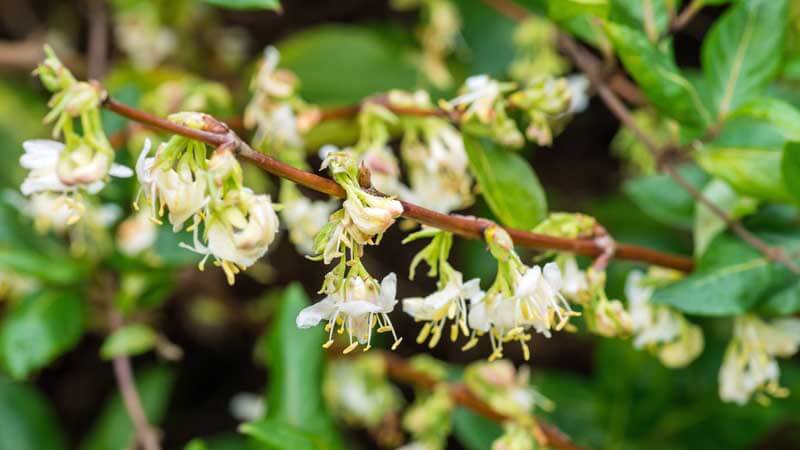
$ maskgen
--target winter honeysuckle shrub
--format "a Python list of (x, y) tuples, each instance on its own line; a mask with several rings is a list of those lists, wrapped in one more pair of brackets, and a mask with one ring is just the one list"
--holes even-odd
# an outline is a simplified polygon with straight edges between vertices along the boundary
[(571, 317), (578, 315), (571, 307), (561, 292), (563, 285), (560, 269), (556, 263), (549, 263), (543, 266), (536, 265), (529, 267), (522, 262), (513, 247), (513, 242), (507, 232), (500, 227), (494, 226), (486, 230), (485, 237), (493, 256), (497, 259), (498, 267), (496, 279), (485, 295), (476, 298), (471, 302), (468, 317), (468, 324), (472, 330), (470, 342), (465, 345), (465, 349), (470, 348), (476, 344), (478, 335), (488, 334), (492, 345), (490, 361), (503, 357), (503, 344), (514, 340), (519, 342), (526, 360), (530, 357), (528, 342), (532, 337), (529, 331), (534, 331), (550, 338), (552, 331), (560, 330), (567, 326)]
[(412, 316), (417, 322), (425, 322), (417, 338), (418, 344), (428, 340), (431, 348), (437, 345), (448, 321), (452, 321), (449, 331), (450, 342), (455, 342), (461, 332), (465, 337), (470, 336), (467, 322), (468, 310), (468, 302), (477, 302), (485, 294), (480, 288), (480, 280), (474, 279), (464, 282), (463, 275), (449, 264), (448, 260), (453, 238), (452, 234), (439, 230), (426, 228), (407, 237), (403, 242), (407, 243), (424, 238), (431, 238), (430, 243), (421, 250), (411, 262), (409, 278), (413, 280), (416, 267), (420, 262), (425, 261), (429, 267), (428, 276), (438, 277), (437, 291), (425, 297), (403, 299), (403, 311)]
[(512, 362), (508, 360), (498, 360), (490, 362), (479, 362), (471, 364), (464, 371), (464, 381), (471, 392), (490, 405), (497, 411), (512, 417), (521, 423), (527, 423), (531, 418), (534, 410), (539, 409), (547, 411), (554, 407), (553, 402), (542, 395), (530, 384), (529, 379), (530, 374), (528, 366), (523, 366), (517, 371)]
[(767, 322), (753, 315), (743, 315), (735, 319), (734, 324), (733, 336), (726, 351), (719, 373), (719, 395), (722, 400), (742, 404), (747, 403), (754, 394), (760, 403), (767, 403), (770, 397), (786, 397), (790, 392), (779, 385), (780, 370), (775, 357), (789, 358), (796, 353), (800, 344), (800, 318), (783, 318)]
[(669, 307), (650, 303), (655, 287), (675, 280), (674, 272), (653, 271), (647, 276), (638, 271), (632, 271), (626, 281), (625, 290), (634, 334), (633, 345), (637, 348), (644, 348), (656, 355), (665, 366), (674, 368), (687, 366), (702, 352), (704, 345), (704, 337), (700, 327), (691, 323), (679, 312)]
[(338, 418), (350, 426), (369, 428), (377, 427), (390, 415), (397, 414), (404, 403), (400, 390), (388, 380), (385, 359), (379, 354), (364, 354), (353, 358), (333, 360), (328, 366), (323, 384), (324, 396), (330, 410)]

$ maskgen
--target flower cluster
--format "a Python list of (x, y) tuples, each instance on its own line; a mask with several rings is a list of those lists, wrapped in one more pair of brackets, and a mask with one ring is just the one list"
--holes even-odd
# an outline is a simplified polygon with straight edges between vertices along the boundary
[(331, 361), (327, 368), (323, 385), (324, 396), (330, 410), (339, 418), (350, 426), (361, 426), (367, 428), (377, 427), (388, 415), (397, 413), (403, 403), (403, 397), (397, 388), (387, 380), (385, 359), (379, 355), (366, 354), (346, 361), (342, 360)]
[(557, 50), (558, 30), (555, 24), (544, 18), (533, 14), (518, 25), (514, 33), (513, 40), (517, 50), (517, 54), (510, 66), (509, 72), (512, 78), (519, 81), (524, 81), (544, 76), (561, 76), (569, 70), (569, 62), (560, 55)]
[(668, 274), (659, 275), (657, 271), (646, 278), (641, 272), (635, 271), (630, 273), (626, 281), (625, 290), (634, 333), (634, 347), (639, 348), (645, 348), (657, 356), (666, 367), (684, 367), (690, 363), (701, 353), (704, 346), (704, 340), (702, 331), (699, 326), (692, 324), (679, 312), (667, 306), (650, 304), (655, 285), (663, 284), (664, 277), (671, 278)]
[(333, 331), (339, 326), (338, 334), (342, 334), (347, 331), (349, 345), (344, 349), (344, 353), (352, 352), (360, 343), (366, 351), (371, 347), (372, 331), (376, 324), (378, 333), (390, 331), (394, 338), (393, 349), (403, 340), (397, 337), (388, 314), (393, 310), (396, 303), (396, 274), (390, 273), (380, 283), (370, 275), (361, 262), (364, 246), (378, 243), (382, 235), (403, 211), (401, 203), (393, 199), (364, 191), (359, 184), (359, 167), (352, 152), (327, 147), (322, 168), (329, 168), (333, 178), (345, 190), (347, 197), (343, 204), (343, 208), (331, 215), (330, 220), (317, 235), (314, 244), (315, 258), (328, 264), (338, 257), (339, 263), (326, 275), (321, 292), (327, 295), (323, 300), (301, 311), (296, 320), (298, 328), (313, 327), (323, 320), (327, 321), (326, 329), (329, 333), (329, 340), (323, 345), (327, 348), (333, 344)]
[(779, 385), (778, 381), (780, 370), (775, 357), (790, 357), (796, 353), (800, 344), (800, 319), (792, 318), (777, 319), (770, 322), (766, 322), (752, 315), (745, 315), (735, 318), (733, 336), (727, 348), (719, 374), (719, 394), (722, 400), (745, 405), (755, 393), (760, 402), (765, 403), (769, 400), (768, 396), (781, 397), (788, 395), (788, 390)]
[[(214, 255), (215, 264), (222, 267), (230, 284), (233, 284), (236, 274), (252, 265), (266, 253), (278, 230), (278, 219), (269, 196), (256, 194), (243, 184), (241, 167), (233, 154), (228, 150), (221, 147), (208, 159), (205, 144), (175, 135), (166, 143), (161, 144), (154, 155), (150, 157), (150, 146), (148, 141), (137, 161), (136, 172), (142, 187), (137, 204), (144, 196), (144, 202), (150, 207), (150, 219), (158, 223), (166, 210), (174, 231), (183, 230), (188, 220), (192, 222), (186, 229), (193, 231), (194, 241), (192, 246), (183, 246), (205, 256), (199, 264), (201, 271), (208, 257)], [(183, 125), (201, 128), (214, 119), (198, 113), (180, 113), (169, 117)], [(201, 240), (199, 229), (202, 222), (204, 228)]]
[[(267, 47), (264, 52), (263, 60), (252, 80), (250, 86), (253, 96), (245, 110), (244, 123), (246, 127), (255, 129), (252, 145), (298, 168), (306, 169), (304, 142), (301, 134), (311, 126), (317, 111), (307, 106), (297, 95), (298, 82), (296, 76), (288, 70), (278, 68), (280, 56), (275, 47)], [(337, 202), (312, 200), (304, 196), (294, 184), (285, 180), (281, 180), (280, 199), (283, 208), (280, 215), (289, 231), (289, 237), (300, 252), (307, 255), (312, 254), (314, 237), (328, 221), (328, 217), (336, 208)]]
[(449, 0), (394, 0), (392, 3), (395, 8), (404, 10), (418, 7), (422, 9), (420, 14), (423, 18), (423, 23), (416, 32), (422, 47), (422, 53), (419, 63), (422, 71), (431, 83), (439, 89), (446, 89), (452, 85), (453, 79), (447, 67), (447, 58), (456, 48), (458, 42), (461, 25), (461, 18), (455, 4)]
[(35, 213), (38, 221), (47, 223), (58, 229), (77, 223), (88, 209), (87, 202), (83, 194), (95, 194), (104, 188), (110, 176), (129, 177), (134, 173), (128, 168), (114, 163), (114, 150), (105, 135), (100, 118), (99, 106), (104, 94), (95, 84), (77, 81), (65, 66), (59, 61), (50, 48), (45, 48), (47, 57), (36, 70), (42, 82), (53, 94), (49, 104), (51, 111), (45, 118), (45, 122), (54, 123), (53, 138), (60, 138), (63, 134), (64, 142), (49, 140), (28, 140), (23, 145), (25, 151), (20, 160), (21, 166), (30, 171), (21, 186), (22, 194), (32, 197), (29, 210)]
[(552, 402), (537, 391), (529, 382), (530, 373), (527, 366), (522, 366), (520, 370), (515, 369), (514, 365), (508, 360), (496, 360), (498, 361), (475, 363), (468, 366), (464, 373), (464, 380), (470, 391), (490, 405), (496, 412), (517, 418), (524, 422), (526, 418), (530, 418), (534, 409), (551, 410), (554, 406)]

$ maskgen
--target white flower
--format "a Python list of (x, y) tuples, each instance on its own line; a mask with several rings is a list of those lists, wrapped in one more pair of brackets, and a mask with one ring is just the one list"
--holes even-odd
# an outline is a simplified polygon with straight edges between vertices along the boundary
[(585, 292), (589, 289), (588, 279), (585, 272), (581, 271), (574, 255), (570, 254), (563, 260), (561, 269), (563, 274), (563, 281), (562, 292), (567, 298), (575, 302), (579, 302), (581, 294)]
[(278, 51), (275, 47), (269, 46), (264, 51), (264, 59), (256, 77), (252, 80), (252, 86), (254, 90), (259, 90), (264, 93), (271, 96), (284, 98), (290, 96), (293, 92), (297, 82), (296, 77), (289, 71), (277, 69), (280, 59), (280, 55)]
[(329, 340), (323, 345), (327, 349), (333, 342), (333, 332), (337, 325), (341, 327), (340, 332), (347, 330), (350, 344), (343, 352), (348, 353), (355, 349), (359, 343), (366, 346), (365, 350), (370, 348), (373, 324), (379, 325), (378, 332), (391, 331), (395, 340), (392, 347), (394, 350), (401, 341), (395, 334), (394, 329), (388, 315), (393, 309), (396, 302), (396, 277), (395, 273), (391, 273), (382, 280), (379, 286), (376, 280), (370, 277), (366, 280), (359, 276), (350, 277), (346, 279), (339, 290), (331, 293), (319, 302), (304, 309), (297, 316), (296, 323), (299, 328), (309, 328), (317, 325), (322, 320), (328, 321), (326, 328), (329, 333)]
[(49, 192), (41, 192), (31, 195), (30, 200), (24, 206), (24, 210), (26, 214), (34, 219), (36, 227), (41, 233), (51, 229), (58, 234), (64, 233), (68, 227), (78, 222), (87, 209), (85, 203), (79, 199), (53, 193)]
[[(788, 391), (778, 385), (779, 369), (775, 356), (788, 357), (796, 352), (800, 343), (800, 319), (791, 318), (776, 320), (769, 324), (752, 315), (746, 315), (735, 318), (733, 337), (726, 352), (719, 374), (719, 392), (721, 400), (745, 404), (756, 391), (778, 397), (788, 396)], [(766, 396), (760, 398), (766, 401)]]
[[(147, 140), (137, 161), (136, 168), (136, 173), (142, 187), (142, 191), (153, 209), (152, 218), (157, 220), (166, 205), (169, 213), (169, 219), (174, 231), (182, 230), (184, 222), (199, 212), (210, 200), (207, 193), (207, 180), (204, 172), (193, 170), (187, 158), (181, 157), (177, 164), (177, 168), (167, 167), (162, 167), (165, 162), (159, 161), (159, 154), (153, 157), (148, 157), (151, 142)], [(165, 148), (166, 144), (162, 144), (158, 152), (162, 152)]]
[(682, 367), (687, 365), (701, 353), (704, 345), (703, 333), (698, 326), (691, 323), (679, 312), (669, 307), (650, 303), (654, 289), (644, 283), (644, 275), (638, 271), (632, 271), (626, 281), (625, 288), (632, 329), (635, 337), (633, 343), (635, 348), (647, 348), (657, 355), (664, 365), (668, 367)]
[(303, 195), (300, 195), (288, 201), (282, 201), (283, 208), (280, 212), (282, 218), (289, 232), (290, 239), (301, 253), (308, 255), (313, 254), (313, 247), (314, 239), (317, 234), (330, 219), (330, 215), (336, 208), (336, 202), (332, 201), (313, 201)]
[(206, 221), (206, 236), (208, 240), (206, 255), (213, 255), (226, 274), (229, 284), (233, 284), (235, 274), (252, 265), (265, 254), (274, 239), (279, 227), (278, 219), (268, 195), (255, 195), (249, 188), (242, 188), (241, 191), (231, 191), (225, 201), (234, 203), (221, 211), (214, 211)]
[(502, 92), (502, 85), (497, 81), (491, 78), (487, 75), (478, 75), (467, 78), (463, 89), (464, 93), (449, 102), (450, 106), (458, 107), (459, 106), (466, 107), (467, 114), (473, 114), (477, 116), (481, 122), (486, 123), (490, 122), (493, 114), (495, 102), (498, 100)]
[(343, 203), (345, 214), (345, 223), (354, 226), (358, 232), (367, 239), (360, 239), (362, 244), (371, 240), (373, 236), (380, 235), (385, 232), (403, 212), (402, 204), (394, 199), (371, 194), (357, 188), (349, 189), (347, 199)]
[(569, 114), (579, 113), (585, 111), (589, 103), (589, 97), (588, 92), (590, 85), (588, 78), (582, 74), (580, 74), (567, 76), (567, 81), (570, 93), (570, 103), (568, 111)]
[[(518, 340), (522, 347), (525, 359), (529, 359), (529, 350), (526, 343), (532, 337), (524, 331), (531, 328), (547, 337), (551, 337), (551, 330), (560, 330), (565, 327), (571, 317), (576, 315), (560, 292), (562, 284), (559, 268), (555, 263), (548, 263), (543, 268), (536, 266), (529, 268), (523, 266), (523, 271), (515, 275), (515, 280), (511, 295), (495, 293), (471, 301), (471, 308), (469, 314), (469, 326), (480, 334), (489, 332), (493, 352), (489, 359), (494, 360), (502, 357), (503, 342)], [(463, 348), (469, 348), (476, 343), (474, 339)]]
[(460, 330), (466, 336), (470, 335), (467, 328), (467, 299), (476, 300), (484, 295), (480, 288), (480, 280), (476, 279), (463, 283), (461, 273), (453, 271), (445, 287), (423, 298), (409, 298), (403, 300), (403, 310), (417, 321), (426, 321), (417, 339), (418, 344), (424, 342), (430, 334), (429, 347), (434, 347), (438, 342), (447, 319), (455, 320), (451, 327), (451, 340), (455, 341)]
[(124, 178), (132, 176), (132, 171), (126, 167), (112, 163), (109, 157), (101, 152), (94, 152), (85, 146), (69, 153), (65, 157), (67, 162), (62, 162), (62, 156), (65, 147), (63, 143), (50, 140), (28, 140), (23, 143), (24, 153), (20, 159), (21, 166), (31, 171), (21, 185), (21, 192), (25, 195), (46, 191), (57, 192), (74, 192), (80, 187), (93, 194), (99, 192), (105, 185), (105, 179), (107, 175)]
[(131, 256), (139, 254), (152, 247), (156, 240), (158, 233), (158, 228), (149, 215), (143, 212), (137, 212), (128, 218), (120, 224), (117, 230), (117, 244), (121, 252), (127, 255)]

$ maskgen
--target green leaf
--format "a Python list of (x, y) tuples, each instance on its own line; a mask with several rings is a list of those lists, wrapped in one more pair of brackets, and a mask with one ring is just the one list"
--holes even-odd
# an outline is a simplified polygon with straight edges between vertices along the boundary
[(765, 314), (769, 314), (783, 316), (794, 314), (800, 311), (800, 281), (795, 281), (774, 293), (768, 294), (762, 302), (758, 312)]
[(29, 296), (14, 307), (6, 317), (0, 329), (0, 361), (10, 375), (18, 379), (24, 378), (33, 371), (43, 368), (59, 356), (73, 347), (78, 341), (83, 331), (84, 323), (84, 307), (81, 299), (71, 292), (43, 291)]
[[(682, 311), (693, 314), (714, 316), (742, 314), (754, 308), (766, 293), (785, 286), (794, 279), (788, 269), (781, 264), (768, 260), (757, 250), (742, 241), (737, 237), (725, 234), (714, 240), (699, 261), (696, 271), (686, 278), (655, 293), (653, 302), (670, 305)], [(782, 235), (771, 233), (763, 233), (758, 236), (770, 245), (792, 252), (800, 248), (800, 238), (796, 235)]]
[(531, 229), (546, 217), (547, 211), (546, 197), (538, 178), (528, 163), (518, 154), (504, 149), (487, 138), (478, 138), (464, 134), (463, 138), (472, 172), (475, 176), (482, 193), (491, 210), (504, 225), (525, 230)]
[(152, 349), (156, 344), (158, 340), (158, 334), (149, 326), (142, 324), (131, 324), (123, 327), (116, 331), (105, 340), (100, 350), (101, 356), (106, 360), (121, 356), (130, 356), (144, 353)]
[(783, 52), (783, 41), (789, 17), (787, 0), (742, 0), (729, 9), (714, 25), (703, 43), (702, 52), (702, 65), (710, 91), (714, 112), (720, 117), (724, 117), (744, 101), (761, 93), (766, 86), (777, 74)]
[(549, 17), (556, 21), (560, 22), (567, 21), (580, 16), (589, 15), (601, 18), (607, 17), (609, 9), (609, 0), (548, 0), (548, 13)]
[(725, 181), (740, 193), (760, 199), (781, 202), (791, 201), (791, 197), (783, 181), (781, 169), (782, 152), (769, 149), (727, 147), (725, 148), (712, 148), (698, 153), (696, 157), (697, 162), (710, 174)]
[(310, 304), (309, 300), (300, 284), (295, 283), (286, 288), (266, 345), (267, 355), (270, 371), (270, 384), (267, 396), (267, 417), (260, 421), (244, 425), (241, 430), (270, 449), (282, 450), (305, 449), (344, 449), (343, 444), (323, 401), (321, 384), (323, 379), (324, 359), (322, 345), (326, 339), (323, 328), (299, 329), (296, 324), (296, 318), (299, 312)]
[[(135, 437), (134, 429), (127, 412), (118, 393), (105, 406), (91, 433), (81, 445), (80, 450), (126, 450), (133, 448)], [(156, 367), (136, 372), (136, 386), (142, 402), (149, 423), (158, 424), (164, 416), (174, 382), (174, 373), (166, 367)]]
[(264, 419), (259, 421), (243, 424), (240, 428), (241, 432), (253, 438), (260, 444), (269, 449), (282, 450), (320, 450), (332, 448), (326, 444), (324, 436), (301, 430), (278, 419)]
[(312, 102), (326, 104), (339, 104), (356, 102), (369, 95), (393, 89), (411, 89), (415, 87), (419, 72), (410, 59), (402, 56), (409, 53), (409, 48), (393, 41), (378, 31), (366, 27), (339, 25), (327, 25), (304, 30), (281, 42), (278, 46), (281, 52), (281, 65), (294, 71), (302, 82), (300, 88), (301, 96)]
[(788, 103), (778, 99), (770, 97), (757, 97), (746, 102), (729, 115), (729, 120), (742, 119), (765, 123), (770, 125), (786, 139), (800, 141), (800, 112), (795, 107)]
[(280, 10), (281, 8), (280, 0), (202, 0), (205, 2), (212, 5), (224, 8), (231, 9), (244, 10), (257, 9)]
[[(639, 208), (651, 217), (665, 224), (690, 230), (694, 222), (694, 198), (675, 182), (668, 174), (639, 177), (627, 182), (623, 186), (624, 191)], [(677, 170), (693, 185), (700, 190), (709, 177), (695, 165), (686, 165)]]
[(464, 408), (458, 407), (454, 412), (452, 417), (453, 429), (453, 433), (460, 443), (468, 450), (484, 450), (492, 448), (492, 444), (502, 433), (502, 429), (498, 423), (491, 421)]
[(86, 275), (84, 268), (74, 259), (57, 255), (43, 255), (28, 249), (0, 246), (0, 268), (15, 273), (32, 276), (44, 282), (60, 285), (65, 285), (74, 283)]
[(794, 197), (795, 201), (800, 201), (800, 143), (796, 142), (789, 142), (784, 148), (781, 161), (781, 170), (784, 183), (790, 194)]
[(58, 426), (57, 419), (47, 403), (46, 399), (28, 385), (18, 382), (14, 382), (0, 377), (0, 450), (67, 450), (62, 430)]
[[(758, 202), (753, 199), (739, 196), (728, 184), (719, 179), (714, 179), (705, 186), (702, 192), (703, 196), (710, 201), (735, 220), (755, 212)], [(713, 239), (727, 228), (727, 223), (702, 203), (696, 202), (693, 234), (694, 238), (694, 253), (697, 257), (703, 254)]]
[(692, 127), (703, 127), (712, 122), (711, 116), (694, 87), (681, 73), (675, 63), (671, 54), (654, 46), (643, 33), (628, 27), (606, 22), (605, 30), (627, 71), (641, 87), (648, 98), (659, 111), (685, 125)]
[(668, 0), (611, 0), (610, 5), (609, 20), (642, 32), (647, 36), (650, 41), (655, 42), (664, 32), (669, 24), (669, 15)]

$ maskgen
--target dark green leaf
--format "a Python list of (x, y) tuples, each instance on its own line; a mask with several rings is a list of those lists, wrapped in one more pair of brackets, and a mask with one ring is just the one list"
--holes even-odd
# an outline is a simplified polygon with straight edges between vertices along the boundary
[(504, 225), (529, 230), (543, 220), (547, 213), (546, 197), (536, 175), (530, 166), (520, 155), (502, 148), (489, 139), (470, 136), (465, 134), (464, 141), (469, 160), (471, 171), (475, 176), (482, 193), (492, 211)]
[(778, 72), (783, 51), (784, 36), (789, 17), (787, 0), (742, 0), (732, 7), (714, 24), (704, 42), (702, 50), (702, 62), (713, 104), (714, 112), (719, 116), (724, 117), (744, 101), (761, 93), (768, 83)]
[[(119, 394), (116, 394), (108, 403), (97, 421), (91, 433), (79, 448), (82, 450), (127, 450), (133, 447), (135, 438), (134, 429)], [(174, 382), (174, 376), (171, 370), (164, 367), (156, 367), (136, 373), (136, 385), (147, 417), (151, 424), (158, 424), (164, 416)]]
[(418, 76), (417, 70), (409, 58), (403, 56), (408, 49), (382, 35), (378, 31), (363, 27), (338, 25), (328, 25), (304, 30), (279, 44), (282, 65), (294, 71), (302, 82), (300, 92), (307, 100), (318, 103), (354, 103), (371, 94), (392, 89), (412, 89), (416, 84)]
[(453, 433), (460, 443), (468, 450), (484, 450), (492, 448), (492, 442), (502, 434), (502, 428), (495, 422), (491, 421), (468, 410), (460, 407), (454, 411), (452, 419), (453, 423)]
[(794, 197), (795, 201), (800, 201), (800, 143), (795, 142), (791, 142), (786, 144), (782, 155), (781, 168), (784, 183), (790, 194)]
[(28, 249), (16, 248), (4, 248), (0, 244), (0, 268), (19, 274), (32, 276), (44, 282), (62, 285), (74, 283), (79, 280), (85, 275), (84, 267), (79, 264), (79, 260), (53, 255), (45, 256)]
[(794, 314), (800, 311), (800, 281), (795, 281), (777, 292), (766, 295), (759, 309), (762, 313), (782, 316)]
[(66, 450), (65, 439), (54, 415), (45, 399), (29, 386), (0, 377), (0, 450)]
[(712, 118), (694, 87), (681, 73), (675, 63), (671, 54), (654, 46), (643, 33), (628, 27), (607, 22), (605, 28), (608, 36), (628, 72), (642, 88), (645, 94), (659, 111), (683, 124), (693, 127), (702, 127), (711, 123)]
[[(270, 449), (291, 450), (298, 448), (329, 449), (343, 449), (343, 444), (323, 401), (321, 387), (323, 377), (324, 359), (322, 345), (325, 339), (323, 328), (298, 329), (296, 322), (297, 314), (310, 303), (301, 285), (294, 283), (285, 290), (281, 305), (268, 338), (266, 357), (270, 367), (270, 384), (267, 396), (267, 417), (263, 420), (246, 425), (241, 429)], [(271, 432), (278, 433), (287, 440), (282, 445), (280, 439), (270, 437)]]
[(643, 32), (651, 41), (655, 42), (665, 31), (669, 23), (669, 15), (668, 0), (610, 0), (610, 5), (609, 20)]
[(110, 359), (121, 356), (130, 356), (144, 353), (152, 349), (156, 344), (158, 340), (158, 334), (150, 327), (143, 324), (131, 324), (123, 327), (116, 331), (107, 338), (100, 349), (101, 356), (105, 359)]
[(28, 297), (15, 306), (6, 317), (0, 329), (0, 360), (7, 371), (15, 378), (23, 378), (33, 371), (43, 368), (59, 356), (73, 347), (78, 341), (83, 331), (84, 323), (84, 310), (82, 300), (73, 293), (62, 291), (44, 291)]
[(241, 10), (258, 9), (281, 10), (280, 0), (202, 0), (205, 2), (212, 5), (224, 8)]
[[(665, 224), (690, 230), (694, 222), (694, 199), (668, 175), (652, 175), (642, 177), (626, 182), (623, 188), (625, 192), (641, 210), (653, 218)], [(706, 174), (696, 166), (690, 165), (679, 168), (679, 172), (693, 185), (700, 190), (709, 179)]]
[[(787, 268), (780, 264), (767, 259), (758, 251), (737, 237), (728, 235), (720, 235), (712, 243), (699, 261), (696, 271), (686, 278), (655, 293), (654, 303), (668, 304), (684, 312), (701, 315), (732, 315), (741, 314), (752, 309), (766, 293), (785, 286), (793, 279)], [(759, 236), (769, 244), (783, 249), (788, 252), (796, 251), (800, 246), (800, 238), (795, 235), (764, 234)]]

